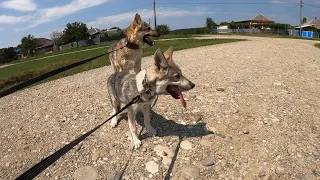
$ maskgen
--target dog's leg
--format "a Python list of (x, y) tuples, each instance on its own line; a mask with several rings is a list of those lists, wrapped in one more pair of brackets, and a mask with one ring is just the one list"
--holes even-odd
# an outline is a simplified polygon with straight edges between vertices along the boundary
[[(113, 114), (115, 114), (119, 111), (120, 107), (120, 102), (119, 102), (113, 97), (111, 97), (111, 100), (113, 108)], [(110, 124), (112, 128), (116, 127), (116, 126), (118, 122), (118, 117), (120, 115), (118, 115), (114, 117), (113, 117), (110, 123)]]
[(141, 143), (141, 142), (138, 137), (137, 134), (136, 122), (135, 118), (136, 114), (136, 110), (132, 107), (131, 106), (128, 110), (128, 119), (129, 127), (131, 135), (131, 139), (133, 146), (134, 149), (136, 149), (140, 147)]
[(134, 71), (137, 75), (141, 70), (141, 59), (139, 59), (139, 60), (135, 62), (134, 67)]
[(151, 110), (150, 104), (147, 104), (146, 106), (145, 104), (142, 110), (142, 112), (144, 116), (144, 124), (146, 128), (149, 135), (150, 136), (155, 136), (156, 134), (156, 130), (151, 126), (150, 119), (151, 121), (150, 114), (150, 108)]

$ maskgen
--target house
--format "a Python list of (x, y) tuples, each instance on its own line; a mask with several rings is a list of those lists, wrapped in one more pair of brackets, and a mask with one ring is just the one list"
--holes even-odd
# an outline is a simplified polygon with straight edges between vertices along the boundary
[(52, 40), (44, 38), (38, 38), (39, 45), (38, 46), (35, 51), (35, 54), (43, 54), (54, 51), (54, 44)]
[(89, 29), (88, 28), (89, 38), (89, 39), (93, 39), (100, 38), (100, 36), (101, 34), (99, 29), (92, 27)]
[[(239, 24), (244, 24), (248, 23), (249, 24), (249, 28), (251, 29), (255, 27), (257, 25), (262, 24), (260, 25), (265, 24), (273, 24), (276, 22), (272, 20), (266, 16), (260, 13), (254, 17), (250, 20), (246, 20), (234, 22), (232, 23)], [(267, 27), (262, 27), (264, 26), (260, 27), (262, 29), (267, 29)]]
[[(304, 32), (305, 31), (313, 31), (313, 29), (319, 29), (320, 31), (320, 21), (316, 16), (315, 18), (306, 22), (301, 25), (301, 26)], [(300, 26), (297, 26), (296, 29), (300, 29)]]

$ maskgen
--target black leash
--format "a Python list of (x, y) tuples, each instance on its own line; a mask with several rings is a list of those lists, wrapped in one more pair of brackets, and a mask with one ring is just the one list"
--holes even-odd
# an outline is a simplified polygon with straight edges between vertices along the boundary
[(98, 129), (114, 117), (119, 114), (133, 104), (137, 103), (140, 99), (140, 95), (138, 95), (130, 101), (127, 105), (122, 108), (115, 114), (110, 117), (105, 121), (88, 132), (84, 134), (78, 138), (74, 140), (57, 151), (41, 161), (28, 170), (18, 177), (17, 176), (16, 180), (27, 180), (35, 178), (38, 175), (42, 172), (48, 167), (69, 151), (78, 144)]

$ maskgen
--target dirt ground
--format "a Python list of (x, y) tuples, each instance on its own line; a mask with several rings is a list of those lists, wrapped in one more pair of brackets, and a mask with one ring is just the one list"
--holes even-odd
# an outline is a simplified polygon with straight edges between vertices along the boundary
[[(246, 41), (202, 47), (174, 52), (173, 59), (181, 68), (185, 76), (197, 85), (194, 89), (184, 94), (187, 104), (187, 109), (183, 108), (179, 101), (167, 96), (160, 96), (157, 104), (152, 113), (153, 125), (158, 131), (158, 137), (147, 137), (145, 129), (141, 133), (142, 147), (132, 152), (128, 134), (128, 124), (125, 117), (114, 130), (107, 124), (98, 130), (39, 175), (36, 179), (118, 179), (123, 172), (122, 179), (170, 179), (174, 180), (187, 179), (270, 179), (301, 179), (305, 180), (320, 179), (320, 49), (314, 47), (315, 41), (290, 39), (231, 36), (209, 36), (205, 38), (227, 37), (250, 39)], [(106, 120), (111, 112), (111, 106), (107, 95), (106, 80), (112, 71), (111, 67), (102, 67), (23, 90), (0, 99), (0, 129), (2, 133), (0, 137), (0, 179), (13, 179), (38, 162), (63, 146)], [(142, 62), (144, 68), (153, 62), (153, 57), (145, 57)], [(142, 116), (138, 115), (138, 130), (142, 129)]]

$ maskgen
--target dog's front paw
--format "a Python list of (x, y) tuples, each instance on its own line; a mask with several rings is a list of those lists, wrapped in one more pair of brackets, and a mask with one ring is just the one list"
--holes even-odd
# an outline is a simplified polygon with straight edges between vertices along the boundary
[(155, 129), (154, 128), (150, 126), (150, 127), (147, 128), (148, 135), (151, 137), (154, 136), (156, 136), (157, 133)]
[(138, 149), (141, 145), (141, 141), (139, 139), (135, 138), (133, 138), (132, 145), (133, 143), (133, 148), (136, 149)]
[(111, 122), (110, 123), (111, 127), (114, 128), (115, 128), (118, 122), (116, 121), (119, 121), (115, 118), (112, 118)]

